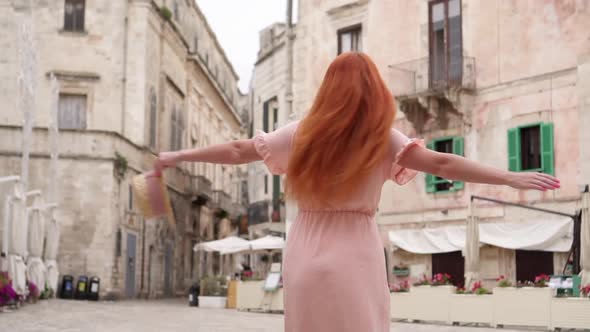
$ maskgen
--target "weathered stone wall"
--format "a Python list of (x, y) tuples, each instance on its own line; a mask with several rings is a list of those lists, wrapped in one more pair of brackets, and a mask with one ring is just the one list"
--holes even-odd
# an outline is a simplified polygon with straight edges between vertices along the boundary
[[(173, 8), (173, 1), (136, 0), (113, 3), (86, 1), (85, 32), (73, 33), (63, 31), (63, 1), (35, 1), (34, 22), (39, 64), (37, 105), (30, 171), (30, 187), (46, 190), (50, 176), (59, 176), (60, 207), (57, 214), (62, 230), (58, 260), (62, 274), (97, 276), (101, 278), (101, 295), (116, 298), (127, 296), (158, 297), (184, 294), (192, 282), (204, 274), (198, 256), (191, 257), (193, 241), (214, 240), (213, 206), (203, 206), (199, 212), (191, 203), (192, 190), (188, 175), (204, 175), (215, 184), (213, 188), (230, 193), (233, 202), (240, 202), (241, 178), (238, 167), (217, 167), (186, 163), (166, 173), (174, 208), (176, 229), (172, 229), (165, 220), (143, 220), (130, 189), (131, 178), (152, 167), (155, 152), (170, 150), (171, 126), (171, 110), (176, 106), (182, 111), (185, 125), (181, 148), (197, 147), (244, 137), (237, 113), (238, 97), (236, 74), (199, 9), (190, 2), (178, 1), (180, 14), (167, 22), (159, 12), (162, 5)], [(18, 1), (0, 1), (0, 25), (6, 33), (0, 34), (0, 67), (0, 103), (11, 106), (0, 109), (0, 176), (20, 174), (21, 127), (22, 115), (14, 110), (16, 92), (18, 23), (27, 8)], [(50, 112), (50, 89), (48, 75), (51, 71), (59, 75), (60, 92), (86, 94), (86, 130), (61, 130), (60, 135), (60, 158), (58, 174), (48, 174), (49, 167), (47, 126)], [(134, 293), (127, 289), (126, 278), (129, 273), (127, 234), (136, 236), (135, 256)], [(150, 120), (150, 96), (156, 95), (157, 117), (157, 145), (148, 149)], [(117, 152), (128, 164), (127, 171), (115, 167)], [(170, 289), (166, 292), (166, 266), (170, 266)], [(199, 54), (195, 53), (193, 34), (198, 36)], [(0, 198), (8, 194), (8, 187), (1, 187)], [(171, 256), (166, 254), (166, 247), (172, 248)], [(212, 273), (212, 259), (206, 267)]]
[[(584, 148), (590, 140), (583, 124), (588, 122), (587, 63), (590, 43), (585, 32), (590, 13), (590, 5), (582, 1), (554, 1), (531, 5), (522, 1), (480, 1), (462, 0), (462, 24), (463, 56), (474, 59), (476, 90), (462, 106), (462, 114), (448, 128), (417, 131), (403, 113), (398, 111), (395, 127), (411, 137), (419, 136), (427, 139), (455, 135), (465, 137), (465, 157), (507, 170), (507, 129), (524, 124), (546, 121), (554, 123), (555, 174), (561, 181), (561, 189), (549, 192), (520, 191), (505, 187), (467, 184), (464, 190), (454, 193), (426, 194), (424, 174), (419, 174), (414, 181), (402, 187), (389, 183), (384, 186), (378, 217), (384, 244), (388, 243), (387, 233), (393, 229), (411, 227), (427, 227), (466, 221), (469, 195), (479, 195), (550, 208), (573, 213), (579, 196), (578, 185), (589, 182), (588, 152)], [(295, 48), (295, 110), (303, 114), (311, 104), (327, 67), (337, 54), (337, 30), (344, 27), (362, 23), (362, 49), (373, 58), (394, 93), (399, 89), (400, 81), (393, 81), (390, 66), (428, 58), (428, 1), (381, 0), (377, 1), (310, 1), (299, 1), (299, 15)], [(479, 216), (496, 220), (534, 218), (524, 210), (507, 210), (499, 206), (477, 203)], [(489, 255), (490, 262), (498, 257), (499, 268), (488, 271), (513, 275), (514, 255), (501, 250), (499, 255)], [(423, 257), (394, 256), (390, 266), (402, 260), (423, 260)], [(555, 254), (556, 270), (562, 269), (565, 258)]]

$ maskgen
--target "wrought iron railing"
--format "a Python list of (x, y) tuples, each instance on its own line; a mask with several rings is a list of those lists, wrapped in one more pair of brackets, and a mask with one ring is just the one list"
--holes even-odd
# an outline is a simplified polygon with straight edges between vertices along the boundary
[[(428, 57), (401, 63), (389, 66), (389, 82), (391, 90), (396, 97), (408, 97), (439, 92), (452, 88), (461, 88), (469, 90), (474, 90), (476, 86), (476, 77), (475, 58), (465, 56), (461, 58), (461, 63), (447, 66), (439, 66), (435, 72), (432, 71), (433, 65)], [(458, 69), (452, 69), (454, 65)]]
[(270, 217), (269, 213), (270, 207), (270, 200), (264, 200), (250, 204), (248, 208), (248, 224), (253, 225), (263, 223), (270, 221)]
[(210, 198), (212, 197), (212, 184), (210, 180), (203, 176), (200, 175), (192, 177), (192, 185), (193, 191), (196, 195), (200, 196), (204, 196)]
[(231, 206), (232, 208), (231, 200), (231, 196), (227, 193), (224, 191), (220, 190), (217, 190), (213, 191), (213, 201), (216, 206), (216, 207), (229, 213), (231, 212)]

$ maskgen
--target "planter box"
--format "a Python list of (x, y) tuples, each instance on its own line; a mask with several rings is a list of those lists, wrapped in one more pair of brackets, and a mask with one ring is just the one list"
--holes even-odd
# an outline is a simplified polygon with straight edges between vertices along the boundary
[(208, 308), (215, 308), (222, 309), (226, 308), (227, 301), (226, 297), (203, 296), (198, 296), (199, 303), (199, 307)]
[[(431, 321), (450, 323), (449, 311), (448, 308), (451, 294), (454, 294), (455, 288), (454, 286), (415, 286), (410, 288), (409, 296), (411, 297), (408, 304), (409, 305), (406, 319), (412, 320)], [(393, 308), (394, 311), (400, 308)]]
[(583, 329), (590, 329), (590, 298), (553, 298), (551, 301), (551, 324), (550, 329), (560, 328)]
[(390, 295), (391, 302), (390, 305), (390, 315), (391, 319), (398, 320), (405, 320), (412, 319), (409, 317), (414, 317), (416, 316), (413, 312), (419, 311), (415, 304), (414, 297), (408, 292), (391, 292)]
[(454, 294), (450, 296), (449, 310), (450, 320), (453, 323), (476, 323), (492, 325), (493, 321), (493, 300), (491, 295), (459, 294)]
[(505, 288), (496, 287), (493, 291), (493, 315), (494, 319), (493, 326), (504, 325), (540, 327), (549, 328), (551, 315), (551, 301), (555, 291), (549, 288), (534, 288), (530, 287), (518, 288), (509, 287)]
[(240, 310), (247, 310), (260, 309), (264, 293), (263, 287), (265, 282), (262, 280), (260, 281), (242, 281), (238, 282), (237, 287), (237, 299), (236, 308)]

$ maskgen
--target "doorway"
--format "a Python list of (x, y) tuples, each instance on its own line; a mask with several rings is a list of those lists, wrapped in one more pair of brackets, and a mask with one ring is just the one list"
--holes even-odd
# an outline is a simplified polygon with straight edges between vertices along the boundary
[(127, 233), (127, 241), (126, 270), (125, 289), (125, 293), (127, 298), (134, 298), (136, 294), (135, 286), (136, 280), (136, 243), (137, 237), (135, 234)]

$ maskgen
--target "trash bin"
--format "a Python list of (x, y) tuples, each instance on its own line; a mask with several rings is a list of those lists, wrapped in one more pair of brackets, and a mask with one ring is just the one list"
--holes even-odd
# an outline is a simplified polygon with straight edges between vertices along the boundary
[(98, 277), (92, 277), (90, 280), (88, 290), (88, 297), (87, 295), (88, 300), (97, 301), (98, 301), (99, 298), (100, 280)]
[(62, 278), (62, 282), (61, 286), (60, 297), (63, 299), (72, 299), (74, 295), (73, 282), (73, 277), (70, 275), (64, 275)]
[(189, 290), (189, 306), (198, 306), (198, 298), (200, 291), (200, 285), (197, 283), (196, 283), (192, 285)]
[(85, 276), (79, 276), (76, 288), (76, 293), (75, 297), (79, 300), (83, 300), (87, 299), (88, 285), (88, 278)]

